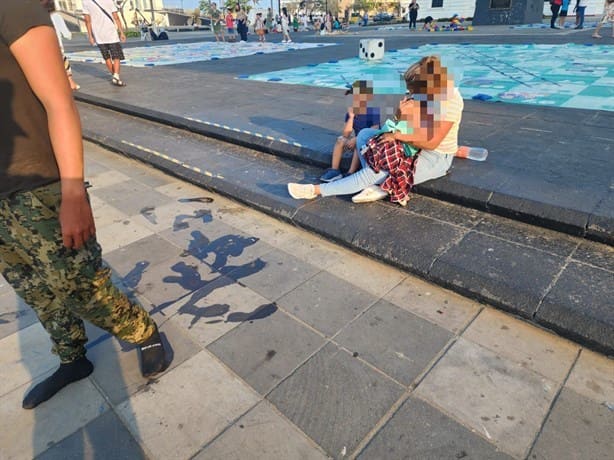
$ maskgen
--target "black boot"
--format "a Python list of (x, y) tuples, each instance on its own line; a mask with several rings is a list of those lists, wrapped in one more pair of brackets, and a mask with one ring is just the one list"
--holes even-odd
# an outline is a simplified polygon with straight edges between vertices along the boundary
[(22, 405), (23, 409), (31, 409), (52, 397), (63, 388), (71, 383), (78, 381), (90, 375), (93, 371), (93, 365), (85, 356), (70, 363), (61, 364), (57, 371), (49, 377), (35, 386), (24, 398)]
[(156, 325), (153, 335), (144, 342), (138, 345), (138, 352), (140, 359), (141, 372), (144, 377), (150, 377), (164, 371), (168, 367), (169, 363), (167, 362), (165, 348), (161, 339), (161, 338)]

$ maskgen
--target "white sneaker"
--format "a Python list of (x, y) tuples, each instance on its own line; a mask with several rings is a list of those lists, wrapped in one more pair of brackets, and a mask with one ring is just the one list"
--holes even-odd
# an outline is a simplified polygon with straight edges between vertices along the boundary
[(317, 197), (314, 186), (313, 184), (306, 184), (288, 183), (288, 191), (292, 198), (297, 199), (312, 199)]
[(377, 201), (386, 198), (388, 195), (388, 193), (380, 188), (378, 185), (371, 185), (366, 188), (358, 194), (352, 197), (352, 202), (357, 203), (365, 203)]
[(292, 40), (288, 40), (287, 43), (292, 43)]
[(287, 43), (287, 41), (286, 40), (282, 40), (281, 43)]

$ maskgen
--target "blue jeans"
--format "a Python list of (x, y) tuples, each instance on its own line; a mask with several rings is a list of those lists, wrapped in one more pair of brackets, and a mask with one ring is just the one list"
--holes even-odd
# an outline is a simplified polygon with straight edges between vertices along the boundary
[(585, 15), (585, 11), (586, 7), (578, 7), (577, 9), (578, 23), (577, 27), (583, 27)]
[(358, 134), (356, 140), (356, 147), (358, 151), (362, 169), (357, 172), (339, 180), (333, 182), (320, 184), (320, 192), (322, 196), (345, 195), (357, 193), (363, 190), (370, 185), (378, 185), (384, 182), (388, 175), (387, 171), (381, 170), (378, 174), (368, 165), (362, 153), (362, 149), (366, 144), (368, 140), (376, 134), (378, 130), (371, 128), (364, 128)]

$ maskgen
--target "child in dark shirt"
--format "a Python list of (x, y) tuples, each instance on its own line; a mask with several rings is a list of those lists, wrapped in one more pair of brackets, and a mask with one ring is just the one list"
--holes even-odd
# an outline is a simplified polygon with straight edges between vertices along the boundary
[(380, 112), (378, 108), (374, 107), (368, 107), (368, 101), (373, 100), (373, 89), (372, 82), (363, 80), (358, 80), (353, 83), (351, 89), (346, 90), (346, 95), (352, 94), (352, 106), (348, 108), (345, 118), (345, 123), (342, 134), (337, 140), (333, 149), (331, 167), (319, 178), (323, 182), (331, 182), (342, 178), (343, 175), (340, 170), (340, 164), (344, 152), (349, 151), (353, 151), (352, 161), (347, 174), (352, 174), (359, 169), (360, 163), (356, 146), (356, 136), (361, 129), (368, 128), (378, 129), (380, 125)]

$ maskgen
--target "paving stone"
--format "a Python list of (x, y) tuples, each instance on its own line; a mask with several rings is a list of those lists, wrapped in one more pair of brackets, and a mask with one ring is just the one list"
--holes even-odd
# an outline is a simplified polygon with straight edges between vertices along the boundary
[(280, 241), (279, 248), (294, 255), (304, 261), (322, 269), (326, 269), (352, 252), (323, 238), (299, 229), (297, 229), (298, 234), (294, 234), (291, 238), (286, 241)]
[[(98, 174), (94, 175), (90, 175), (86, 174), (86, 180), (91, 184), (92, 188), (91, 190), (93, 191), (107, 187), (110, 187), (129, 181), (131, 177), (119, 171), (106, 169)], [(99, 165), (99, 168), (106, 168), (105, 166)]]
[(191, 200), (200, 199), (202, 204), (206, 201), (209, 206), (214, 202), (232, 203), (231, 201), (219, 195), (215, 195), (203, 188), (194, 184), (188, 182), (176, 180), (170, 183), (154, 187), (156, 191), (175, 199)]
[(176, 230), (168, 230), (161, 232), (160, 236), (176, 245), (216, 270), (226, 274), (239, 267), (250, 263), (267, 253), (271, 252), (274, 248), (257, 238), (244, 233), (218, 219), (213, 219), (203, 223), (195, 220), (189, 223), (189, 227)]
[(102, 248), (105, 254), (144, 238), (153, 234), (153, 231), (143, 226), (137, 224), (129, 220), (112, 223), (97, 230), (96, 237)]
[[(523, 316), (531, 317), (550, 284), (563, 265), (564, 258), (482, 234), (472, 232), (441, 256), (434, 264), (430, 272), (432, 278), (445, 285), (454, 286), (456, 290), (476, 295)], [(536, 264), (537, 259), (540, 263)]]
[(254, 272), (251, 266), (239, 267), (232, 271), (228, 272), (228, 276), (234, 279), (241, 280), (241, 284), (245, 285), (271, 301), (275, 301), (301, 284), (318, 273), (320, 269), (301, 260), (283, 251), (272, 251), (258, 258), (265, 265), (259, 270)]
[(326, 272), (320, 272), (309, 280), (284, 296), (277, 301), (278, 305), (328, 336), (332, 336), (369, 306), (375, 302), (377, 298), (357, 287)]
[(474, 229), (475, 231), (498, 237), (508, 241), (528, 246), (564, 257), (568, 257), (578, 245), (579, 239), (547, 229), (541, 228), (499, 216), (483, 214), (482, 220)]
[(39, 322), (35, 323), (19, 331), (0, 340), (0, 366), (3, 370), (3, 377), (0, 381), (0, 397), (27, 383), (40, 378), (48, 372), (58, 367), (59, 359), (51, 353), (52, 345), (48, 335)]
[(237, 378), (232, 375), (208, 352), (202, 351), (117, 407), (118, 413), (141, 444), (148, 450), (155, 453), (157, 458), (190, 458), (199, 451), (201, 447), (216, 436), (237, 418), (246, 412), (258, 402), (258, 396)]
[(350, 283), (359, 284), (361, 288), (377, 297), (383, 296), (407, 277), (405, 273), (397, 269), (357, 254), (350, 252), (341, 255), (337, 261), (332, 263), (326, 270), (336, 276)]
[(94, 195), (90, 195), (90, 203), (92, 207), (94, 219), (95, 221), (97, 232), (110, 225), (124, 223), (126, 226), (130, 221), (128, 215), (122, 212)]
[(571, 262), (565, 268), (554, 286), (543, 301), (537, 313), (536, 317), (539, 322), (557, 331), (564, 331), (579, 341), (591, 343), (594, 348), (608, 354), (614, 354), (614, 309), (612, 309), (612, 284), (613, 276), (611, 272), (575, 262)]
[(430, 321), (452, 332), (457, 332), (476, 316), (480, 308), (478, 303), (415, 277), (411, 275), (382, 298), (406, 310)]
[(190, 221), (202, 222), (206, 222), (211, 219), (211, 215), (210, 211), (206, 205), (196, 207), (193, 203), (176, 200), (158, 206), (154, 206), (142, 209), (139, 213), (131, 216), (132, 220), (156, 232), (160, 232), (169, 228), (174, 230), (189, 227)]
[(380, 300), (363, 315), (349, 325), (335, 338), (336, 342), (354, 352), (359, 356), (403, 384), (408, 385), (425, 370), (427, 366), (445, 346), (452, 334), (437, 326), (385, 301)]
[(540, 428), (558, 388), (556, 383), (488, 350), (461, 338), (442, 358), (416, 389), (416, 395), (447, 413), (466, 426), (484, 436), (501, 450), (516, 457), (525, 457)]
[(612, 436), (614, 432), (614, 411), (606, 406), (584, 397), (569, 389), (563, 389), (547, 419), (538, 439), (528, 458), (538, 460), (563, 459), (594, 460), (611, 458), (614, 447), (614, 440)]
[(144, 296), (156, 306), (154, 311), (164, 311), (176, 302), (187, 299), (196, 291), (203, 288), (209, 283), (222, 278), (221, 274), (215, 271), (208, 265), (191, 256), (177, 256), (155, 265), (150, 265), (148, 261), (135, 261), (132, 268), (127, 272), (121, 273), (121, 280), (127, 287)]
[(496, 447), (420, 399), (409, 398), (369, 443), (358, 457), (359, 460), (376, 459), (392, 460), (397, 459), (416, 459), (429, 460), (452, 459), (512, 459), (508, 455), (497, 450)]
[(163, 311), (166, 316), (172, 317), (171, 320), (186, 330), (190, 337), (203, 347), (216, 340), (241, 323), (247, 321), (258, 321), (263, 320), (277, 311), (277, 306), (255, 292), (227, 277), (221, 276), (198, 291), (168, 307)]
[(148, 458), (114, 412), (107, 411), (68, 437), (57, 443), (37, 457), (37, 460), (79, 460), (87, 458), (105, 458), (115, 460), (144, 460)]
[(290, 459), (313, 460), (329, 458), (320, 449), (293, 425), (278, 414), (265, 400), (238, 420), (224, 433), (196, 456), (195, 460), (223, 459), (228, 460), (240, 460), (248, 458), (277, 459)]
[[(342, 242), (347, 245), (351, 243), (359, 231), (368, 229), (374, 231), (385, 221), (386, 216), (391, 213), (391, 209), (381, 203), (376, 203), (365, 206), (353, 204), (347, 197), (326, 197), (304, 203), (293, 217), (293, 222), (302, 227), (318, 232), (327, 238)], [(355, 211), (360, 208), (360, 212)]]
[(108, 407), (102, 396), (87, 378), (72, 384), (58, 393), (54, 397), (31, 410), (23, 410), (22, 401), (24, 395), (30, 386), (26, 384), (1, 397), (0, 398), (0, 413), (3, 421), (0, 433), (0, 445), (2, 449), (0, 457), (4, 460), (12, 460), (31, 459), (76, 431), (106, 411)]
[[(90, 157), (90, 150), (93, 150), (92, 147), (94, 144), (88, 142), (84, 142), (84, 151), (87, 152), (85, 158), (84, 170), (86, 179), (96, 176), (98, 176), (105, 172), (109, 171), (109, 168), (101, 163), (94, 160)], [(92, 155), (94, 155), (98, 152), (91, 152)], [(98, 147), (100, 151), (103, 148)]]
[(37, 322), (37, 317), (33, 310), (10, 288), (6, 282), (0, 282), (0, 289), (6, 285), (6, 290), (0, 290), (0, 339), (10, 335)]
[[(555, 229), (577, 235), (582, 234), (587, 224), (589, 214), (583, 210), (585, 206), (593, 206), (596, 201), (586, 203), (582, 200), (588, 199), (587, 195), (578, 193), (570, 200), (560, 200), (556, 197), (568, 195), (572, 189), (568, 186), (558, 185), (548, 190), (544, 190), (544, 179), (536, 178), (524, 180), (521, 176), (515, 175), (514, 180), (501, 190), (495, 191), (488, 203), (488, 207), (494, 212), (513, 217), (522, 217), (526, 221), (539, 223)], [(527, 189), (527, 193), (517, 197), (517, 191)], [(529, 200), (526, 196), (535, 198)]]
[(324, 338), (305, 327), (279, 310), (264, 320), (244, 322), (207, 347), (213, 353), (230, 368), (260, 393), (264, 395), (288, 375), (324, 343)]
[[(611, 186), (610, 186), (606, 194), (592, 211), (591, 215), (589, 216), (587, 228), (587, 234), (590, 238), (605, 242), (610, 245), (614, 244), (614, 193)], [(609, 168), (603, 168), (606, 170)]]
[(569, 388), (582, 396), (593, 400), (599, 403), (605, 403), (614, 404), (614, 361), (589, 350), (583, 349), (578, 360), (571, 372), (565, 386)]
[[(338, 198), (326, 198), (304, 205), (293, 218), (297, 224), (315, 230), (344, 244), (353, 246), (416, 273), (426, 274), (433, 261), (444, 252), (451, 243), (457, 240), (465, 233), (466, 229), (400, 210), (378, 203), (367, 206), (361, 205), (359, 213), (354, 210), (356, 206)], [(398, 234), (412, 235), (399, 245)]]
[(128, 245), (105, 254), (105, 260), (122, 278), (137, 268), (145, 266), (149, 267), (157, 265), (167, 260), (180, 255), (181, 249), (155, 234), (136, 241)]
[[(91, 193), (111, 205), (130, 216), (138, 214), (144, 209), (154, 208), (163, 205), (172, 201), (170, 197), (157, 192), (150, 187), (136, 181), (124, 181), (110, 186), (91, 189)], [(125, 170), (129, 176), (131, 167)]]
[(578, 261), (614, 272), (614, 247), (604, 244), (586, 240), (582, 240), (573, 255), (572, 258)]
[(456, 225), (468, 228), (474, 228), (479, 221), (483, 219), (484, 214), (474, 209), (438, 200), (420, 195), (414, 195), (411, 199), (407, 207), (407, 211)]
[(352, 452), (361, 440), (402, 394), (402, 388), (332, 344), (328, 344), (271, 393), (268, 398), (278, 409), (330, 455), (336, 458)]
[[(138, 391), (146, 389), (149, 380), (141, 375), (137, 354), (134, 345), (119, 341), (100, 329), (94, 334), (88, 329), (89, 340), (87, 356), (94, 363), (95, 369), (91, 377), (112, 404), (117, 405)], [(159, 316), (154, 315), (154, 319), (158, 323), (159, 329), (169, 351), (167, 358), (172, 361), (166, 373), (170, 372), (175, 368), (202, 350), (203, 349), (187, 335), (182, 328), (171, 321), (161, 322)]]
[(494, 310), (486, 307), (464, 332), (463, 337), (488, 349), (495, 353), (513, 361), (522, 366), (559, 383), (563, 382), (572, 366), (579, 350), (578, 346), (568, 341), (511, 316)]

